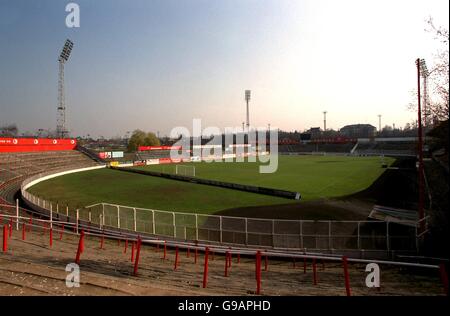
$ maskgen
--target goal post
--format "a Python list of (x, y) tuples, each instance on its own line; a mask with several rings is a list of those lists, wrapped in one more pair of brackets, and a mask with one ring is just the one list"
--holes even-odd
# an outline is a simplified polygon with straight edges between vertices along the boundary
[(178, 175), (190, 176), (195, 177), (196, 175), (196, 171), (195, 166), (183, 165), (176, 165), (175, 168), (175, 173)]

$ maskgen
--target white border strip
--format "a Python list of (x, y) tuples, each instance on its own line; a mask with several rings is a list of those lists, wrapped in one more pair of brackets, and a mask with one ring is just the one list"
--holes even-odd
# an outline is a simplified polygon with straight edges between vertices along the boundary
[(106, 168), (106, 165), (102, 165), (100, 166), (88, 167), (84, 168), (69, 170), (52, 174), (36, 179), (25, 185), (22, 189), (22, 190), (26, 191), (29, 188), (39, 183), (50, 179), (69, 174), (87, 171), (99, 169), (104, 168)]

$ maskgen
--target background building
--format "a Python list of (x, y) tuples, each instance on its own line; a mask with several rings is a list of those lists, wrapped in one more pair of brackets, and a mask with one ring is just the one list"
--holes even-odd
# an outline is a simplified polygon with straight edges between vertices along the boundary
[(347, 125), (341, 128), (340, 131), (341, 135), (351, 138), (370, 138), (375, 137), (376, 131), (376, 127), (373, 126), (369, 124), (355, 124), (351, 125)]

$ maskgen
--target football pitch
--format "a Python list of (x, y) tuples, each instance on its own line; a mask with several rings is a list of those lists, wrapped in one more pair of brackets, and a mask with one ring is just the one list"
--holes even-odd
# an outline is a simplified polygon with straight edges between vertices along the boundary
[[(71, 174), (44, 181), (30, 188), (30, 192), (43, 198), (74, 208), (79, 208), (89, 205), (102, 202), (145, 208), (159, 209), (159, 210), (213, 214), (222, 210), (251, 206), (276, 205), (351, 195), (369, 187), (384, 171), (380, 157), (313, 156), (280, 156), (277, 172), (270, 174), (259, 174), (259, 163), (251, 162), (235, 162), (231, 163), (219, 162), (208, 163), (204, 162), (187, 163), (186, 166), (194, 166), (196, 177), (286, 190), (299, 192), (303, 198), (299, 201), (211, 186), (124, 172), (108, 169), (103, 169)], [(152, 165), (134, 168), (175, 173), (175, 165)], [(192, 168), (179, 167), (180, 172), (192, 173)], [(393, 158), (384, 157), (384, 162), (390, 165), (394, 162)]]

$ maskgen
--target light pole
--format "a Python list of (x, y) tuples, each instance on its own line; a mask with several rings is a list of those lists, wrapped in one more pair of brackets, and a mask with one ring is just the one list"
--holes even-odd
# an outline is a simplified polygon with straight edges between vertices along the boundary
[(67, 39), (64, 46), (58, 59), (59, 65), (58, 91), (57, 122), (57, 133), (59, 137), (64, 138), (67, 133), (66, 124), (66, 113), (64, 87), (64, 65), (68, 60), (72, 50), (73, 46), (73, 42)]
[(249, 90), (245, 90), (245, 94), (246, 108), (246, 118), (247, 132), (249, 132), (250, 125), (249, 112), (249, 103), (251, 96), (251, 91)]
[(379, 126), (378, 133), (381, 134), (381, 119), (382, 115), (380, 114), (378, 115), (379, 121)]
[(428, 108), (427, 106), (428, 102), (427, 83), (429, 74), (430, 74), (428, 70), (424, 59), (421, 59), (421, 65), (420, 74), (423, 79), (423, 93), (422, 97), (424, 110), (424, 118), (423, 125), (425, 128), (428, 127), (428, 119), (427, 121), (428, 115)]
[(421, 103), (420, 82), (421, 76), (421, 72), (427, 72), (426, 68), (425, 59), (416, 59), (417, 75), (418, 99), (418, 160), (418, 180), (419, 194), (418, 209), (420, 224), (420, 233), (423, 233), (425, 230), (424, 215), (424, 178), (423, 155), (422, 125)]
[(324, 133), (326, 130), (326, 117), (327, 111), (323, 111), (324, 117)]

